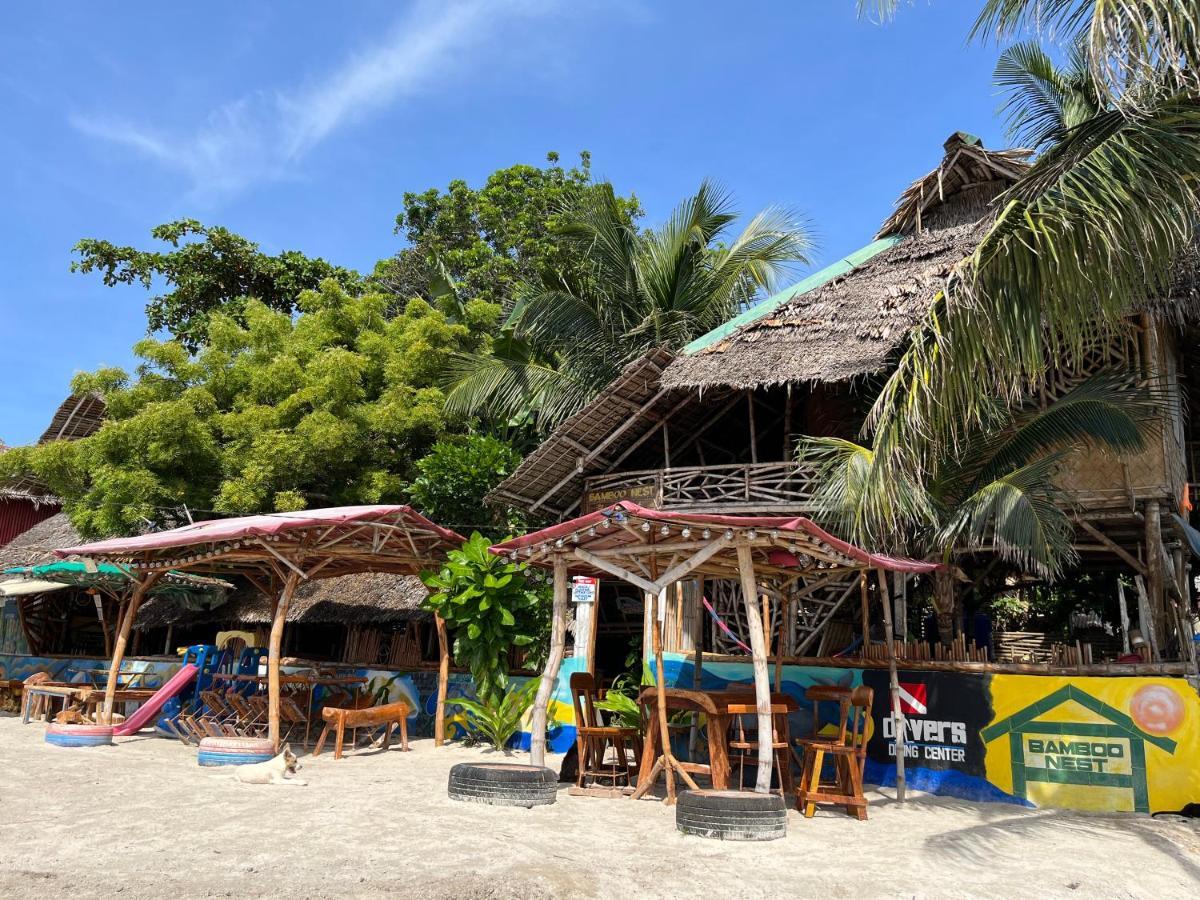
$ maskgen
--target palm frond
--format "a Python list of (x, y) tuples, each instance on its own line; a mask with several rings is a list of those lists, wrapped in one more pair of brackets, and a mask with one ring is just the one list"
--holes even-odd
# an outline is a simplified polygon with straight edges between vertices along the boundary
[(1023, 569), (1050, 579), (1056, 578), (1075, 558), (1072, 542), (1073, 529), (1069, 516), (1061, 507), (1061, 498), (1056, 497), (1051, 487), (1053, 475), (1066, 454), (1060, 452), (1045, 455), (982, 486), (961, 502), (940, 533), (940, 543), (948, 549), (957, 546), (972, 550), (994, 548), (1001, 558)]
[(580, 409), (605, 382), (580, 377), (569, 370), (527, 360), (508, 359), (487, 354), (459, 353), (452, 357), (444, 373), (445, 385), (447, 389), (446, 410), (450, 416), (484, 415), (499, 420), (515, 419), (534, 412), (541, 430), (547, 430)]
[(1076, 115), (1077, 103), (1072, 101), (1073, 86), (1071, 82), (1072, 73), (1061, 71), (1038, 43), (1031, 41), (1016, 44), (1002, 52), (994, 72), (994, 81), (1007, 95), (998, 112), (1004, 118), (1009, 136), (1022, 146), (1038, 149), (1060, 141), (1074, 122), (1069, 122), (1067, 117)]

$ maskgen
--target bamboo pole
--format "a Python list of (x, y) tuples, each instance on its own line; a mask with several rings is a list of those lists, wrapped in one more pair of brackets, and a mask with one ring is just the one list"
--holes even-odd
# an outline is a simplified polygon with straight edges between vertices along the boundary
[[(900, 803), (905, 802), (906, 790), (905, 723), (904, 716), (900, 703), (900, 692), (896, 659), (894, 650), (895, 644), (893, 622), (886, 573), (880, 568), (877, 574), (884, 619), (892, 713), (895, 729), (895, 747), (897, 799)], [(866, 580), (864, 575), (863, 582), (865, 592)]]
[(161, 578), (162, 572), (149, 573), (143, 580), (137, 582), (131, 595), (114, 645), (100, 718), (102, 724), (111, 725), (114, 700), (120, 669), (134, 619), (144, 596)]
[(549, 704), (565, 651), (565, 639), (568, 593), (568, 580), (567, 563), (564, 553), (555, 553), (553, 559), (553, 604), (550, 654), (534, 701), (531, 725), (531, 763), (536, 766), (545, 766), (546, 737)]
[(667, 805), (675, 803), (674, 762), (670, 744), (669, 719), (666, 706), (665, 687), (665, 675), (663, 659), (662, 626), (661, 612), (666, 611), (660, 609), (661, 599), (659, 594), (648, 594), (646, 600), (652, 607), (652, 627), (653, 649), (655, 660), (655, 675), (657, 702), (657, 712), (663, 751), (663, 767), (667, 789)]
[(275, 754), (280, 751), (280, 705), (281, 691), (280, 668), (281, 645), (285, 622), (290, 603), (301, 576), (298, 572), (293, 571), (288, 574), (287, 579), (275, 605), (268, 646), (268, 738), (272, 742)]
[(441, 616), (435, 614), (435, 623), (439, 645), (439, 660), (438, 689), (435, 718), (435, 746), (442, 746), (445, 742), (445, 708), (448, 690), (449, 664), (450, 660), (447, 631), (445, 621)]
[(758, 737), (758, 766), (755, 791), (759, 793), (770, 793), (770, 788), (774, 753), (772, 745), (773, 723), (771, 709), (771, 697), (767, 663), (767, 651), (757, 597), (758, 590), (751, 547), (743, 543), (737, 546), (738, 565), (752, 653), (756, 702)]

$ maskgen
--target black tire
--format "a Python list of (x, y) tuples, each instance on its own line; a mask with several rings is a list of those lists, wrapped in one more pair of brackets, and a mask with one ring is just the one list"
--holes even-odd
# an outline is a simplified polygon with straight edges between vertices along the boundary
[(453, 766), (449, 774), (448, 796), (455, 800), (502, 806), (518, 806), (527, 808), (555, 803), (558, 777), (548, 768), (519, 764), (491, 763), (478, 764), (462, 763)]
[(676, 807), (676, 823), (678, 831), (708, 838), (738, 841), (765, 841), (785, 837), (787, 812), (783, 797), (777, 794), (765, 794), (731, 791), (700, 790), (680, 792)]

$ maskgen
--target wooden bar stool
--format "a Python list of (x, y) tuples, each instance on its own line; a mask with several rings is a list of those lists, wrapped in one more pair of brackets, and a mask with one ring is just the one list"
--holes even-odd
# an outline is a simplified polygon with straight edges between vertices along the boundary
[[(795, 741), (802, 751), (802, 767), (799, 785), (796, 794), (797, 809), (807, 818), (813, 817), (817, 802), (843, 806), (849, 814), (860, 820), (867, 819), (867, 801), (863, 792), (863, 781), (866, 753), (866, 726), (873, 701), (873, 689), (861, 685), (852, 691), (842, 708), (843, 712), (838, 736), (826, 738), (818, 737), (799, 739)], [(827, 754), (834, 762), (835, 777), (833, 781), (822, 781), (822, 768)]]
[[(637, 777), (638, 733), (634, 728), (606, 726), (601, 723), (595, 704), (603, 695), (596, 687), (594, 676), (588, 672), (572, 673), (569, 683), (575, 712), (578, 761), (577, 788), (585, 789), (602, 780), (608, 780), (610, 790), (634, 785)], [(611, 762), (605, 763), (610, 745), (613, 751)]]
[[(748, 760), (753, 768), (757, 766), (759, 741), (757, 731), (746, 733), (746, 719), (751, 716), (757, 729), (757, 705), (734, 703), (727, 706), (727, 711), (732, 718), (731, 734), (728, 743), (731, 765), (735, 760), (739, 767), (737, 787), (741, 788), (745, 785), (744, 773)], [(794, 789), (791, 765), (791, 747), (787, 706), (780, 704), (771, 704), (772, 726), (771, 744), (775, 761), (774, 767), (781, 795), (785, 796)]]

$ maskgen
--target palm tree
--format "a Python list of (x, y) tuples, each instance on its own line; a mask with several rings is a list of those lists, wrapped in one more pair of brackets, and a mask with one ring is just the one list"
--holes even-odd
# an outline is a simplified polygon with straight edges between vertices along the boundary
[[(1079, 43), (1099, 101), (1095, 115), (1083, 116), (1074, 101), (1039, 113), (1028, 90), (1017, 95), (1009, 117), (1049, 144), (1023, 179), (999, 199), (996, 220), (973, 254), (959, 264), (910, 338), (898, 365), (874, 405), (864, 428), (875, 453), (867, 477), (881, 492), (929, 474), (964, 433), (985, 426), (997, 399), (1014, 406), (1047, 384), (1047, 376), (1064, 357), (1078, 356), (1091, 341), (1105, 340), (1127, 327), (1125, 317), (1142, 303), (1168, 294), (1177, 257), (1195, 240), (1200, 193), (1200, 10), (1192, 0), (986, 0), (972, 34), (1005, 38), (1030, 27), (1048, 30)], [(897, 8), (896, 0), (860, 0), (860, 8), (887, 16)], [(908, 527), (899, 497), (895, 497), (896, 529)]]
[(1015, 44), (1002, 53), (994, 73), (995, 83), (1006, 91), (1007, 97), (1000, 110), (1005, 119), (1009, 136), (1018, 145), (1042, 152), (1065, 140), (1071, 130), (1099, 114), (1106, 108), (1102, 87), (1097, 83), (1088, 62), (1086, 44), (1078, 39), (1071, 47), (1065, 66), (1059, 67), (1038, 43), (1030, 41)]
[[(852, 541), (879, 546), (946, 564), (934, 577), (934, 604), (941, 641), (949, 643), (953, 637), (957, 611), (955, 555), (986, 548), (1017, 569), (1052, 581), (1073, 561), (1072, 527), (1066, 502), (1055, 483), (1056, 474), (1072, 450), (1097, 449), (1121, 453), (1137, 452), (1143, 445), (1143, 431), (1153, 427), (1162, 411), (1152, 394), (1124, 374), (1109, 371), (1086, 378), (1044, 408), (1029, 406), (1016, 411), (996, 402), (985, 422), (969, 430), (955, 450), (941, 455), (923, 480), (911, 477), (883, 492), (871, 476), (876, 464), (875, 449), (836, 437), (806, 438), (799, 446), (797, 459), (814, 467), (818, 474), (817, 516)], [(893, 529), (897, 520), (909, 522), (909, 528), (899, 537)]]
[(590, 192), (565, 213), (557, 232), (591, 267), (585, 277), (521, 286), (506, 329), (488, 354), (459, 355), (449, 373), (448, 411), (461, 414), (482, 414), (501, 420), (535, 415), (538, 430), (544, 432), (582, 407), (628, 363), (652, 347), (678, 348), (728, 320), (798, 264), (808, 263), (811, 243), (807, 230), (780, 209), (767, 209), (752, 218), (738, 236), (727, 238), (737, 218), (729, 193), (706, 181), (694, 196), (681, 203), (660, 229), (638, 232), (608, 184)]

